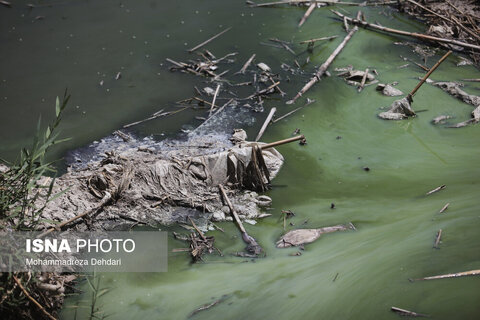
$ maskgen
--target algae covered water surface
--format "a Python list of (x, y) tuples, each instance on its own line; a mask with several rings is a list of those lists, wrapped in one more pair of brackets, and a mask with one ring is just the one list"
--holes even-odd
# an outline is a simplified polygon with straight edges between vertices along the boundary
[[(377, 119), (381, 107), (388, 106), (396, 99), (383, 96), (371, 85), (360, 92), (334, 75), (333, 68), (353, 65), (357, 70), (376, 69), (381, 83), (399, 81), (398, 88), (407, 94), (425, 73), (413, 64), (405, 68), (398, 68), (406, 63), (400, 56), (422, 62), (410, 47), (393, 44), (407, 39), (360, 29), (333, 63), (330, 71), (333, 76), (325, 78), (305, 95), (316, 102), (268, 128), (262, 140), (267, 142), (288, 138), (297, 127), (307, 138), (308, 145), (289, 144), (277, 148), (285, 156), (285, 163), (267, 195), (273, 198), (271, 216), (247, 228), (267, 252), (267, 257), (253, 261), (230, 256), (244, 246), (233, 223), (219, 223), (225, 232), (211, 232), (226, 257), (205, 256), (206, 263), (191, 264), (187, 253), (169, 253), (169, 271), (165, 273), (100, 274), (101, 285), (109, 291), (98, 298), (97, 305), (104, 314), (116, 319), (185, 319), (197, 308), (223, 297), (222, 302), (191, 317), (197, 319), (386, 319), (399, 317), (389, 310), (394, 306), (430, 315), (436, 319), (477, 319), (480, 315), (480, 278), (472, 277), (409, 283), (410, 278), (480, 269), (480, 193), (478, 161), (480, 155), (479, 126), (458, 129), (431, 125), (431, 119), (442, 114), (453, 116), (455, 122), (469, 119), (472, 107), (425, 83), (414, 98), (414, 110), (426, 109), (415, 118), (397, 122)], [(206, 47), (217, 56), (239, 51), (235, 63), (226, 67), (234, 74), (254, 52), (257, 62), (264, 62), (285, 78), (281, 85), (288, 97), (266, 100), (265, 111), (276, 105), (279, 116), (304, 103), (302, 98), (293, 107), (285, 104), (303, 85), (318, 66), (323, 63), (344, 37), (343, 22), (334, 19), (329, 7), (315, 10), (302, 28), (296, 26), (306, 9), (291, 7), (260, 9), (249, 8), (241, 1), (203, 1), (174, 2), (156, 1), (72, 1), (30, 10), (13, 8), (8, 12), (0, 11), (2, 50), (0, 54), (1, 77), (0, 92), (2, 155), (13, 159), (19, 146), (27, 144), (39, 115), (47, 119), (52, 111), (53, 98), (67, 86), (73, 96), (69, 114), (65, 117), (63, 134), (74, 138), (57, 149), (56, 157), (103, 137), (127, 123), (141, 119), (162, 108), (174, 108), (172, 102), (193, 96), (193, 87), (214, 86), (203, 79), (185, 74), (169, 72), (164, 58), (185, 61), (192, 57), (186, 50), (227, 27), (233, 28)], [(275, 249), (275, 241), (284, 233), (280, 210), (292, 210), (296, 215), (287, 221), (286, 229), (319, 227), (352, 222), (358, 230), (324, 235), (296, 256), (297, 248)], [(131, 133), (161, 138), (176, 136), (180, 129), (193, 129), (201, 123), (194, 116), (205, 116), (205, 110), (195, 110), (139, 125)], [(387, 7), (362, 8), (368, 20), (410, 31), (423, 31), (423, 26)], [(456, 67), (459, 57), (452, 54), (433, 75), (434, 80), (457, 81), (466, 78), (478, 78), (478, 70), (471, 66)], [(85, 293), (67, 298), (61, 319), (88, 318), (91, 292), (85, 281), (77, 287)], [(298, 41), (339, 34), (338, 39), (318, 44), (310, 54)], [(271, 38), (291, 41), (297, 57), (285, 50), (260, 44)], [(287, 78), (280, 68), (281, 62), (294, 66), (293, 58), (301, 64), (305, 74)], [(267, 113), (251, 113), (256, 122), (244, 128), (251, 138), (255, 136)], [(444, 230), (439, 250), (432, 248), (438, 229)], [(480, 94), (478, 84), (467, 83), (464, 90), (475, 95)], [(170, 238), (169, 249), (183, 247), (184, 243)], [(425, 192), (445, 184), (445, 190), (426, 196)], [(444, 50), (426, 60), (431, 67)], [(358, 8), (342, 7), (353, 16)], [(443, 214), (437, 213), (447, 203), (451, 204)], [(113, 80), (117, 72), (122, 72), (122, 79)], [(40, 15), (46, 19), (35, 20)]]

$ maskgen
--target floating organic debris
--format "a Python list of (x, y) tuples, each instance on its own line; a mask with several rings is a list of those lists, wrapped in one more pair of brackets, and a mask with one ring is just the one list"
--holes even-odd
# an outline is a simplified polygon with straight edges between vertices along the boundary
[(433, 248), (438, 249), (439, 249), (439, 244), (441, 239), (442, 233), (442, 229), (439, 229), (439, 231), (437, 233), (433, 247)]
[(325, 227), (316, 229), (299, 229), (293, 230), (288, 232), (284, 235), (275, 243), (278, 248), (285, 248), (293, 246), (298, 246), (309, 243), (313, 242), (319, 238), (323, 234), (339, 231), (355, 230), (354, 224), (350, 223), (346, 225), (338, 225), (329, 227)]
[(218, 37), (225, 33), (231, 29), (231, 27), (228, 28), (215, 35), (203, 42), (193, 48), (192, 48), (187, 51), (190, 52), (190, 53), (202, 47)]
[(440, 214), (444, 212), (449, 207), (450, 203), (446, 203), (448, 204), (445, 204), (444, 208), (443, 206), (442, 208), (439, 212)]
[(426, 195), (430, 195), (446, 188), (446, 185), (442, 185), (426, 193)]
[(292, 104), (299, 98), (309, 90), (316, 82), (320, 81), (321, 77), (325, 74), (328, 68), (333, 61), (336, 57), (343, 49), (348, 41), (351, 39), (354, 34), (358, 29), (357, 27), (354, 27), (347, 35), (344, 39), (334, 51), (327, 59), (319, 68), (315, 74), (310, 80), (297, 94), (297, 95), (287, 102), (287, 104)]
[(444, 55), (440, 59), (421, 80), (413, 90), (404, 98), (397, 100), (393, 103), (388, 111), (379, 113), (378, 116), (383, 119), (388, 120), (401, 120), (416, 115), (416, 114), (411, 107), (411, 103), (413, 102), (413, 97), (418, 90), (428, 78), (438, 67), (453, 51), (449, 51)]
[(401, 315), (402, 316), (419, 317), (429, 317), (428, 315), (424, 314), (422, 314), (407, 310), (392, 306), (390, 310)]
[(401, 96), (405, 94), (401, 91), (395, 88), (390, 84), (378, 84), (376, 88), (376, 90), (381, 92), (383, 95), (388, 96)]
[(447, 274), (440, 275), (427, 277), (415, 279), (408, 279), (411, 281), (416, 281), (431, 280), (442, 279), (451, 278), (455, 278), (469, 276), (473, 276), (480, 275), (480, 269), (476, 270), (473, 270), (462, 272)]
[(446, 123), (444, 122), (452, 117), (448, 115), (441, 115), (439, 116), (438, 116), (433, 119), (432, 118), (432, 122), (433, 124), (437, 124)]
[(471, 95), (461, 89), (464, 84), (453, 82), (437, 82), (427, 79), (426, 82), (430, 83), (435, 86), (440, 88), (449, 94), (466, 103), (474, 106), (475, 108), (471, 114), (472, 118), (468, 120), (456, 124), (450, 127), (452, 128), (458, 128), (466, 126), (469, 124), (477, 123), (480, 122), (480, 96)]

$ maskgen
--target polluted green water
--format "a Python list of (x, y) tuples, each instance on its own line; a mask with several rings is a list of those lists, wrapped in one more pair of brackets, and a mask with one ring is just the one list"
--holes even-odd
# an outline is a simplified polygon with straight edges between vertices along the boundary
[[(478, 167), (480, 144), (478, 126), (455, 129), (431, 125), (430, 120), (441, 114), (453, 115), (455, 122), (469, 119), (472, 107), (425, 83), (414, 98), (414, 109), (426, 109), (413, 119), (398, 122), (381, 120), (376, 117), (380, 107), (388, 106), (396, 99), (383, 96), (371, 85), (359, 93), (340, 78), (334, 76), (323, 79), (305, 95), (316, 102), (269, 127), (262, 140), (268, 142), (290, 137), (297, 127), (307, 137), (308, 145), (289, 144), (277, 148), (287, 160), (267, 195), (273, 199), (270, 217), (246, 227), (266, 251), (267, 257), (255, 261), (230, 256), (245, 247), (232, 223), (218, 223), (226, 232), (210, 231), (225, 256), (207, 255), (205, 263), (191, 264), (187, 253), (169, 253), (168, 273), (99, 273), (101, 288), (107, 288), (95, 303), (100, 312), (114, 319), (185, 319), (197, 308), (223, 298), (222, 302), (191, 317), (198, 319), (394, 319), (399, 316), (389, 311), (394, 306), (426, 314), (436, 319), (478, 319), (480, 315), (480, 277), (413, 282), (407, 279), (441, 274), (480, 269), (480, 171)], [(15, 8), (0, 10), (1, 40), (0, 119), (0, 155), (12, 159), (20, 146), (27, 144), (40, 114), (47, 120), (53, 112), (53, 98), (67, 87), (74, 97), (63, 123), (63, 135), (74, 138), (54, 151), (55, 157), (104, 137), (127, 123), (142, 119), (164, 107), (174, 110), (173, 102), (193, 96), (193, 87), (213, 86), (200, 77), (168, 71), (165, 57), (184, 62), (192, 57), (185, 50), (228, 27), (233, 29), (206, 47), (216, 55), (239, 52), (235, 63), (221, 68), (235, 72), (255, 52), (257, 62), (265, 62), (286, 79), (287, 74), (280, 69), (281, 62), (294, 66), (294, 57), (306, 73), (281, 82), (287, 97), (265, 100), (265, 109), (276, 106), (280, 115), (294, 108), (283, 103), (298, 91), (314, 71), (338, 45), (345, 34), (341, 22), (334, 19), (329, 7), (315, 10), (301, 29), (296, 26), (306, 9), (291, 7), (249, 9), (242, 1), (188, 1), (177, 2), (153, 1), (68, 1), (31, 10)], [(353, 65), (356, 69), (375, 68), (382, 83), (397, 81), (399, 90), (410, 92), (424, 72), (412, 64), (406, 68), (398, 68), (406, 63), (399, 55), (421, 62), (410, 48), (393, 44), (407, 39), (360, 29), (329, 69)], [(275, 242), (284, 233), (280, 210), (292, 210), (296, 215), (287, 221), (286, 229), (320, 227), (352, 222), (358, 230), (324, 235), (295, 257), (298, 248), (276, 249)], [(205, 110), (192, 110), (164, 119), (158, 119), (136, 127), (133, 133), (161, 138), (177, 136), (179, 129), (191, 129), (201, 124), (194, 116), (205, 116)], [(423, 31), (422, 25), (388, 8), (362, 8), (368, 20), (410, 31)], [(84, 293), (67, 297), (61, 319), (89, 318), (92, 292), (84, 281), (77, 288)], [(457, 81), (466, 78), (478, 78), (478, 71), (470, 66), (456, 67), (459, 57), (452, 54), (431, 77), (436, 80)], [(261, 45), (274, 37), (293, 42), (297, 57), (282, 49)], [(339, 34), (335, 40), (317, 45), (311, 54), (298, 41)], [(244, 128), (251, 138), (255, 136), (267, 113), (254, 114), (258, 122)], [(440, 249), (432, 249), (438, 229), (443, 229)], [(465, 91), (479, 95), (479, 84), (466, 83)], [(169, 237), (169, 249), (185, 247), (184, 243)], [(446, 189), (428, 196), (425, 192), (446, 184)], [(426, 62), (430, 66), (445, 52), (441, 51)], [(357, 8), (343, 7), (342, 11), (355, 15)], [(451, 204), (443, 214), (437, 213), (447, 203)], [(122, 79), (113, 80), (117, 72), (122, 72)]]

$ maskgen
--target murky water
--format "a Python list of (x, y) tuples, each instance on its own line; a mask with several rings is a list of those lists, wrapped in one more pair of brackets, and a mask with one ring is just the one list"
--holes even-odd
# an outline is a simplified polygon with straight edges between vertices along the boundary
[[(169, 272), (154, 274), (103, 274), (101, 284), (111, 290), (97, 301), (101, 310), (115, 319), (185, 319), (195, 308), (226, 295), (224, 302), (193, 316), (198, 319), (381, 319), (398, 317), (388, 310), (394, 306), (429, 314), (436, 319), (477, 319), (480, 315), (480, 277), (409, 283), (408, 279), (480, 268), (480, 192), (478, 162), (480, 153), (479, 126), (454, 129), (430, 125), (430, 119), (441, 114), (453, 115), (458, 122), (467, 119), (472, 108), (426, 83), (415, 96), (414, 109), (428, 109), (413, 120), (389, 122), (377, 119), (378, 107), (389, 106), (394, 99), (382, 96), (369, 86), (360, 94), (338, 77), (325, 78), (306, 95), (318, 101), (294, 115), (269, 127), (263, 140), (272, 141), (288, 137), (297, 127), (309, 138), (307, 147), (294, 144), (278, 147), (287, 160), (268, 195), (273, 198), (272, 216), (247, 229), (267, 251), (267, 258), (251, 261), (228, 256), (244, 247), (232, 223), (220, 224), (226, 233), (212, 232), (226, 257), (207, 256), (204, 264), (190, 265), (187, 253), (169, 253)], [(283, 62), (293, 65), (293, 55), (284, 50), (259, 44), (273, 37), (294, 41), (337, 34), (342, 38), (345, 33), (327, 8), (316, 10), (300, 30), (297, 26), (305, 8), (249, 9), (240, 1), (188, 1), (178, 2), (154, 1), (69, 1), (32, 10), (0, 8), (0, 70), (0, 121), (0, 155), (12, 159), (19, 147), (29, 142), (39, 114), (45, 119), (52, 117), (54, 97), (67, 87), (74, 97), (63, 123), (63, 134), (74, 138), (56, 150), (55, 157), (107, 135), (124, 124), (141, 119), (164, 107), (174, 110), (172, 102), (193, 96), (193, 86), (213, 85), (193, 76), (168, 72), (165, 57), (183, 61), (191, 57), (185, 50), (229, 26), (234, 28), (206, 47), (218, 56), (238, 51), (237, 62), (224, 68), (236, 72), (252, 53), (284, 77), (279, 65)], [(420, 60), (408, 47), (393, 45), (394, 41), (405, 40), (361, 29), (330, 68), (353, 64), (357, 69), (376, 68), (380, 82), (399, 81), (398, 88), (407, 93), (424, 73), (415, 66), (399, 69), (405, 62), (398, 55)], [(273, 244), (284, 231), (280, 213), (283, 208), (296, 213), (287, 228), (327, 226), (352, 221), (358, 231), (326, 235), (316, 242), (306, 246), (301, 256), (289, 256), (298, 249), (276, 249)], [(204, 110), (191, 110), (166, 119), (158, 119), (135, 128), (134, 133), (159, 138), (176, 135), (180, 128), (193, 128), (200, 123), (193, 117), (206, 115)], [(316, 65), (320, 66), (341, 40), (319, 44), (310, 55), (311, 62), (304, 66), (305, 74), (281, 85), (290, 98), (301, 87)], [(368, 20), (408, 30), (422, 30), (421, 25), (386, 8), (364, 9)], [(479, 77), (474, 67), (455, 67), (458, 57), (451, 57), (433, 74), (435, 80), (456, 80)], [(90, 292), (85, 282), (78, 287), (86, 293), (67, 299), (61, 318), (72, 319), (76, 307), (78, 320), (88, 315)], [(280, 115), (292, 109), (280, 100), (268, 100), (264, 107), (277, 106)], [(432, 248), (437, 229), (444, 230), (439, 250)], [(428, 197), (423, 194), (443, 183), (447, 188)], [(479, 95), (480, 86), (468, 83), (464, 90)], [(261, 124), (245, 128), (252, 138)], [(184, 243), (171, 239), (170, 248), (183, 247)], [(292, 47), (298, 54), (306, 49), (296, 43)], [(295, 57), (302, 66), (308, 53)], [(448, 201), (451, 206), (442, 214), (437, 213)], [(116, 72), (122, 72), (122, 79), (114, 80)], [(346, 7), (346, 11), (355, 14), (355, 8)], [(432, 66), (438, 55), (427, 61)], [(45, 20), (35, 20), (35, 16), (45, 16)], [(261, 123), (266, 114), (258, 114)]]

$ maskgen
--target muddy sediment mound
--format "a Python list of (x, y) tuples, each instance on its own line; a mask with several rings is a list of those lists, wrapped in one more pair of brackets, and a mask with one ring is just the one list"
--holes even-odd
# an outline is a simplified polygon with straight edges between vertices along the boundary
[(275, 177), (283, 163), (283, 156), (273, 148), (261, 150), (261, 143), (247, 142), (243, 140), (246, 136), (242, 130), (236, 132), (232, 141), (220, 141), (207, 136), (196, 136), (182, 142), (177, 142), (174, 148), (164, 152), (146, 148), (135, 147), (127, 148), (120, 152), (107, 152), (101, 160), (88, 163), (84, 168), (71, 170), (55, 180), (55, 192), (65, 192), (48, 204), (43, 213), (42, 218), (61, 222), (85, 212), (90, 213), (68, 225), (75, 225), (78, 230), (93, 229), (112, 229), (122, 225), (122, 222), (155, 225), (160, 224), (167, 225), (177, 222), (185, 223), (188, 216), (195, 218), (205, 230), (209, 220), (229, 220), (228, 209), (223, 203), (218, 188), (219, 183), (228, 186), (231, 198), (242, 219), (252, 219), (260, 216), (260, 205), (264, 202), (263, 198), (258, 199), (257, 191), (264, 191), (271, 178)]

